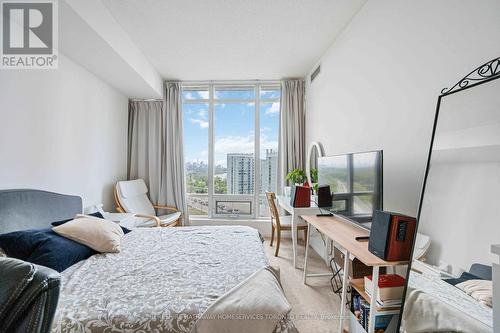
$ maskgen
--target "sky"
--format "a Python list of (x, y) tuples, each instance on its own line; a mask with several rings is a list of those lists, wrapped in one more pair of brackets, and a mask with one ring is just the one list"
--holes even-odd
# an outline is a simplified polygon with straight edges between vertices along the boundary
[[(215, 143), (214, 158), (217, 165), (227, 166), (226, 154), (231, 153), (253, 153), (254, 149), (255, 122), (256, 106), (253, 100), (253, 92), (237, 91), (227, 91), (214, 94), (216, 98), (238, 98), (249, 99), (249, 102), (241, 103), (214, 103), (214, 131)], [(198, 161), (208, 162), (209, 109), (209, 103), (198, 103), (194, 104), (184, 103), (183, 108), (185, 162)], [(278, 149), (279, 114), (279, 102), (261, 102), (260, 115), (260, 126), (261, 158), (265, 158), (265, 149)], [(184, 92), (184, 99), (203, 98), (208, 98), (208, 92)], [(261, 98), (270, 97), (278, 97), (275, 92), (261, 92)]]

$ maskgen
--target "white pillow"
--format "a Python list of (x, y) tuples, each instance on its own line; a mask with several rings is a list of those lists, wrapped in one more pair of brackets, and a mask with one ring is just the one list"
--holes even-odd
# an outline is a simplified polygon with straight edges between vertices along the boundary
[(124, 234), (120, 226), (116, 223), (107, 220), (89, 217), (80, 217), (73, 220), (52, 228), (52, 230), (62, 236), (87, 246), (101, 253), (109, 252), (113, 253), (121, 251), (121, 241)]
[(455, 286), (464, 291), (464, 292), (480, 302), (492, 308), (492, 281), (488, 280), (472, 280), (468, 280), (464, 282), (458, 284)]

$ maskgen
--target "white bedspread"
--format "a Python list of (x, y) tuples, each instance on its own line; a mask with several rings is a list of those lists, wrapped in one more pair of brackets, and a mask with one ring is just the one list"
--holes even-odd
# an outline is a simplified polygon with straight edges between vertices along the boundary
[(419, 332), (461, 332), (490, 333), (493, 331), (492, 326), (492, 309), (479, 302), (459, 289), (436, 277), (427, 276), (413, 272), (411, 272), (404, 309), (402, 326), (406, 332), (410, 333)]
[[(230, 227), (191, 227), (143, 229), (135, 230), (124, 237), (121, 252), (116, 254), (98, 254), (63, 271), (63, 286), (53, 327), (53, 332), (189, 332), (196, 321), (216, 300), (252, 274), (269, 265), (256, 229), (231, 225)], [(294, 325), (286, 318), (275, 328), (275, 332), (286, 332)]]

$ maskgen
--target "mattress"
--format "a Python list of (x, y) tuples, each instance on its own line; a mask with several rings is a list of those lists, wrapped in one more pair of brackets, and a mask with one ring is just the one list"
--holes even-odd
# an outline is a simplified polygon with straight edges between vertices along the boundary
[[(69, 268), (62, 273), (63, 282), (59, 303), (52, 332), (189, 332), (198, 318), (220, 297), (258, 270), (269, 265), (258, 233), (255, 229), (239, 226), (207, 226), (203, 227), (155, 228), (137, 229), (123, 237), (122, 252), (115, 254), (98, 254)], [(287, 317), (278, 322), (275, 332), (286, 332), (294, 326)]]

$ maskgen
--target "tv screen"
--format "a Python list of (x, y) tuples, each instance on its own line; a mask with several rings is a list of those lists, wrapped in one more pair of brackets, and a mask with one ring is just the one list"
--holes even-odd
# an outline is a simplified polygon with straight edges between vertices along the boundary
[(378, 151), (352, 153), (318, 158), (318, 186), (329, 185), (333, 195), (332, 207), (329, 210), (334, 213), (342, 216), (358, 224), (369, 230), (374, 210), (382, 210), (383, 206), (382, 199), (383, 175), (382, 150)]

